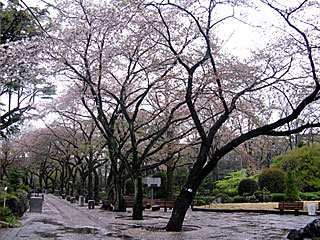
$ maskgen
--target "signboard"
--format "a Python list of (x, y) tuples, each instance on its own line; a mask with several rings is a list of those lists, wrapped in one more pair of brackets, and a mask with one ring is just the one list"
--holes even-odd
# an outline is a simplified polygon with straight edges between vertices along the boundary
[(154, 178), (149, 177), (145, 178), (142, 178), (142, 182), (143, 184), (148, 186), (149, 187), (160, 187), (161, 185), (161, 178)]

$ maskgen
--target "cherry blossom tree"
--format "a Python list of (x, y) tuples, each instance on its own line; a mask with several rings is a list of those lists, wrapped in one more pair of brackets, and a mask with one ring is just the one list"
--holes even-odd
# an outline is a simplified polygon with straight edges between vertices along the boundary
[(134, 184), (135, 193), (133, 215), (133, 219), (142, 219), (142, 172), (156, 167), (168, 161), (178, 150), (176, 149), (159, 162), (150, 161), (153, 155), (162, 150), (165, 145), (178, 140), (189, 133), (181, 131), (168, 138), (165, 134), (169, 127), (175, 125), (187, 119), (189, 114), (182, 110), (184, 101), (179, 94), (179, 83), (175, 76), (176, 61), (171, 57), (166, 57), (167, 52), (158, 40), (160, 36), (148, 27), (149, 16), (140, 9), (141, 3), (126, 2), (120, 3), (116, 1), (99, 5), (92, 3), (71, 1), (65, 6), (59, 6), (60, 14), (56, 21), (65, 23), (57, 34), (57, 38), (50, 42), (50, 53), (55, 63), (56, 71), (78, 86), (81, 101), (104, 138), (107, 145), (114, 185), (116, 192), (116, 212), (125, 210), (123, 195), (124, 180), (129, 176)]
[[(43, 50), (42, 41), (40, 39), (41, 35), (41, 31), (39, 31), (35, 20), (29, 11), (23, 8), (18, 1), (8, 1), (8, 6), (4, 7), (1, 3), (1, 34), (0, 57), (0, 67), (2, 71), (0, 81), (1, 113), (0, 124), (1, 136), (4, 137), (6, 133), (14, 132), (18, 130), (17, 123), (22, 120), (25, 113), (31, 109), (37, 95), (47, 96), (53, 93), (53, 87), (45, 78), (45, 67), (41, 64), (39, 59)], [(34, 16), (38, 16), (38, 21), (45, 20), (45, 10), (34, 8)]]
[[(317, 14), (320, 6), (314, 1), (305, 1), (296, 5), (286, 6), (273, 1), (263, 1), (258, 4), (235, 1), (167, 1), (149, 4), (159, 12), (158, 20), (154, 26), (155, 30), (161, 33), (166, 44), (184, 70), (182, 74), (186, 83), (186, 97), (187, 105), (201, 140), (198, 156), (191, 169), (186, 183), (175, 202), (174, 208), (170, 219), (166, 227), (166, 231), (180, 231), (188, 208), (192, 201), (200, 184), (224, 156), (245, 142), (261, 135), (282, 136), (300, 132), (307, 128), (320, 126), (318, 120), (309, 114), (307, 105), (317, 105), (320, 87), (318, 79), (317, 63), (319, 59), (318, 51), (319, 27), (313, 14)], [(223, 28), (228, 23), (232, 25), (234, 19), (247, 20), (236, 13), (236, 9), (241, 12), (244, 6), (255, 5), (256, 9), (272, 9), (280, 22), (278, 27), (264, 22), (265, 34), (271, 33), (275, 39), (270, 38), (270, 45), (256, 52), (253, 58), (242, 62), (233, 57), (221, 53), (212, 38), (217, 34), (217, 27), (224, 22)], [(199, 79), (208, 82), (201, 91), (212, 105), (210, 121), (204, 121), (204, 117), (210, 113), (204, 108), (197, 108), (203, 103), (194, 100), (199, 93), (197, 86)], [(283, 116), (283, 105), (277, 105), (274, 100), (279, 97), (284, 98), (286, 102), (292, 106), (287, 115)], [(286, 128), (288, 123), (294, 122), (301, 116), (310, 116), (306, 122), (300, 122), (290, 129)], [(235, 116), (240, 117), (243, 128), (241, 132), (232, 123)], [(231, 131), (233, 133), (227, 142), (219, 141), (220, 136)], [(180, 39), (198, 39), (186, 47), (180, 43)], [(180, 25), (172, 21), (171, 15), (180, 16), (185, 21), (180, 21)], [(230, 15), (221, 16), (222, 12), (228, 13), (226, 6), (231, 8)], [(252, 123), (254, 127), (250, 129), (246, 128), (248, 122)], [(213, 145), (215, 150), (209, 154)]]

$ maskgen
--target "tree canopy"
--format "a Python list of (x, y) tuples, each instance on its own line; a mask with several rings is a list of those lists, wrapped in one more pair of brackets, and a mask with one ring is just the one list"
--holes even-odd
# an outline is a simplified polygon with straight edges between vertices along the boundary
[(274, 158), (273, 157), (273, 162), (272, 166), (284, 169), (286, 171), (290, 168), (296, 178), (299, 188), (303, 191), (319, 191), (320, 189), (320, 145), (315, 143), (315, 144), (301, 146), (294, 149), (288, 152), (282, 154)]

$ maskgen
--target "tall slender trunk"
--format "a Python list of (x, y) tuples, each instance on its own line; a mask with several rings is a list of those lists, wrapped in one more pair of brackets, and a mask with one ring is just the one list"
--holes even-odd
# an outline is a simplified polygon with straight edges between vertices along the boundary
[(172, 165), (174, 164), (172, 163), (173, 159), (172, 159), (168, 162), (167, 167), (167, 199), (168, 201), (172, 201), (174, 200), (173, 187), (174, 184), (173, 183), (174, 179), (173, 181), (174, 176), (173, 173), (174, 169)]
[(88, 199), (93, 199), (93, 177), (92, 179), (93, 169), (92, 163), (90, 160), (88, 163), (88, 187), (87, 185), (88, 193)]
[(143, 220), (143, 198), (142, 181), (142, 177), (141, 173), (134, 177), (134, 203), (132, 217), (133, 220)]
[(3, 179), (3, 166), (2, 161), (3, 161), (1, 157), (0, 159), (0, 181), (4, 180)]
[(96, 203), (98, 203), (100, 199), (99, 193), (100, 191), (100, 178), (98, 173), (96, 169), (93, 170), (94, 176), (94, 199)]
[(39, 175), (39, 187), (42, 192), (43, 184), (43, 180), (44, 176), (42, 170), (40, 170)]
[(60, 193), (64, 193), (64, 184), (65, 178), (64, 174), (65, 170), (64, 169), (64, 165), (61, 166), (60, 182)]

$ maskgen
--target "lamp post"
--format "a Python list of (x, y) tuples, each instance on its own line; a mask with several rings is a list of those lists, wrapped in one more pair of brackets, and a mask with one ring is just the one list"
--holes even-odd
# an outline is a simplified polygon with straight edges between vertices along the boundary
[(5, 191), (4, 200), (4, 204), (3, 206), (5, 209), (6, 201), (7, 189), (7, 185), (4, 189)]

